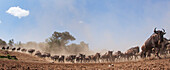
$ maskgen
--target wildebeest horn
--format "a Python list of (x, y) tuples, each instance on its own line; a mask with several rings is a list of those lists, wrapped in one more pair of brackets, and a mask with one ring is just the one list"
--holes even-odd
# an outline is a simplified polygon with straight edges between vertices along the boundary
[(164, 29), (162, 27), (163, 32), (166, 33)]
[(156, 33), (156, 28), (155, 26), (154, 32)]
[(162, 28), (162, 29), (164, 32), (166, 31)]

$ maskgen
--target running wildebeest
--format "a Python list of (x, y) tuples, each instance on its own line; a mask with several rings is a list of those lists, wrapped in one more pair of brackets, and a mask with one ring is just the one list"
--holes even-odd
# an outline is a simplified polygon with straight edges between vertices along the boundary
[(80, 57), (78, 57), (80, 56), (76, 57), (76, 62), (80, 62)]
[(86, 63), (90, 62), (91, 58), (90, 60), (90, 56), (86, 57), (85, 56), (85, 61)]
[(22, 52), (26, 52), (27, 50), (28, 49), (23, 49), (25, 48), (21, 49)]
[(8, 51), (9, 47), (8, 45), (6, 49), (7, 49)]
[(41, 57), (41, 52), (40, 51), (36, 51), (35, 54), (36, 56)]
[(64, 62), (65, 56), (63, 55), (61, 55), (58, 60), (58, 62)]
[(85, 55), (83, 54), (79, 54), (80, 60), (81, 64), (85, 58)]
[(16, 48), (14, 47), (13, 46), (12, 51), (15, 51)]
[(53, 55), (55, 56), (51, 56), (51, 59), (55, 61), (59, 59), (59, 56), (57, 55)]
[(76, 55), (70, 55), (66, 57), (66, 61), (69, 62), (75, 63), (74, 62), (75, 58), (76, 60)]
[(101, 56), (100, 53), (96, 53), (92, 58), (93, 61), (96, 62), (101, 62), (99, 60)]
[(145, 42), (141, 48), (142, 50), (141, 57), (143, 57), (141, 58), (146, 57), (146, 53), (148, 53), (147, 55), (148, 57), (152, 56), (150, 54), (153, 52), (152, 49), (155, 48), (153, 49), (158, 51), (156, 53), (155, 51), (155, 56), (159, 57), (160, 59), (160, 56), (158, 55), (160, 51), (161, 46), (160, 46), (163, 41), (163, 37), (166, 33), (164, 29), (161, 29), (164, 31), (158, 30), (157, 31), (155, 27), (154, 32)]
[(50, 57), (52, 55), (50, 53), (46, 53), (45, 51), (44, 55), (47, 57)]
[(168, 46), (170, 43), (170, 41), (166, 38), (164, 38), (162, 43), (161, 44), (160, 54), (162, 55), (166, 55), (167, 54), (167, 50)]
[(44, 58), (48, 56), (44, 53), (39, 56), (42, 58)]
[(136, 60), (138, 58), (139, 48), (138, 46), (135, 47), (133, 47), (127, 50), (124, 55), (124, 58), (128, 60), (131, 59), (133, 59), (133, 55), (134, 56)]
[(2, 47), (2, 50), (5, 50), (5, 47)]
[(18, 51), (22, 48), (18, 47), (17, 50)]
[(28, 52), (32, 54), (35, 50), (36, 49), (29, 49)]
[(114, 53), (113, 56), (115, 62), (115, 58), (116, 59), (120, 61), (123, 56), (124, 58), (124, 54), (120, 51), (118, 51)]

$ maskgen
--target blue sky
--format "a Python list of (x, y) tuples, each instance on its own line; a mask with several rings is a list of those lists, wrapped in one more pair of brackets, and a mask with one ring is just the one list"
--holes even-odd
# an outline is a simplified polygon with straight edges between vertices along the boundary
[[(164, 37), (169, 38), (170, 36), (170, 28), (167, 26), (170, 26), (170, 1), (168, 0), (112, 0), (47, 0), (0, 0), (0, 38), (7, 41), (13, 38), (15, 42), (19, 41), (26, 42), (31, 41), (42, 42), (46, 39), (51, 36), (51, 34), (55, 31), (61, 32), (65, 31), (69, 31), (77, 39), (72, 43), (79, 43), (80, 41), (84, 41), (89, 44), (90, 49), (95, 50), (105, 49), (110, 50), (119, 50), (124, 51), (131, 47), (136, 46), (141, 46), (148, 37), (153, 33), (153, 29), (156, 27), (159, 29), (164, 28), (167, 33)], [(6, 12), (9, 8), (14, 7), (18, 7), (25, 10), (29, 11), (29, 15), (25, 16), (26, 17), (19, 18), (10, 14)]]

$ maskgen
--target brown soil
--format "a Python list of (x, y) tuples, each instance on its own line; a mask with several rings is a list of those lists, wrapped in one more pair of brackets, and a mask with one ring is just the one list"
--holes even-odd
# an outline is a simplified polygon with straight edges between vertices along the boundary
[[(8, 52), (9, 54), (13, 56), (17, 56), (18, 60), (12, 60), (4, 59), (0, 58), (0, 70), (170, 70), (170, 58), (165, 59), (149, 60), (132, 61), (127, 62), (123, 62), (107, 63), (53, 63), (46, 61), (45, 60), (28, 54), (16, 52)], [(6, 55), (6, 52), (4, 51), (0, 51), (0, 55)]]

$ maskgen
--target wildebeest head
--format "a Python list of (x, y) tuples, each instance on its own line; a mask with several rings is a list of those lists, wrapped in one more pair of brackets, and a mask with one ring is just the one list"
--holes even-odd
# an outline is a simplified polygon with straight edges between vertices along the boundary
[(158, 35), (158, 40), (161, 42), (159, 43), (163, 42), (163, 35), (167, 33), (165, 31), (162, 27), (162, 31), (160, 30), (156, 30), (156, 27), (154, 30), (154, 33)]

